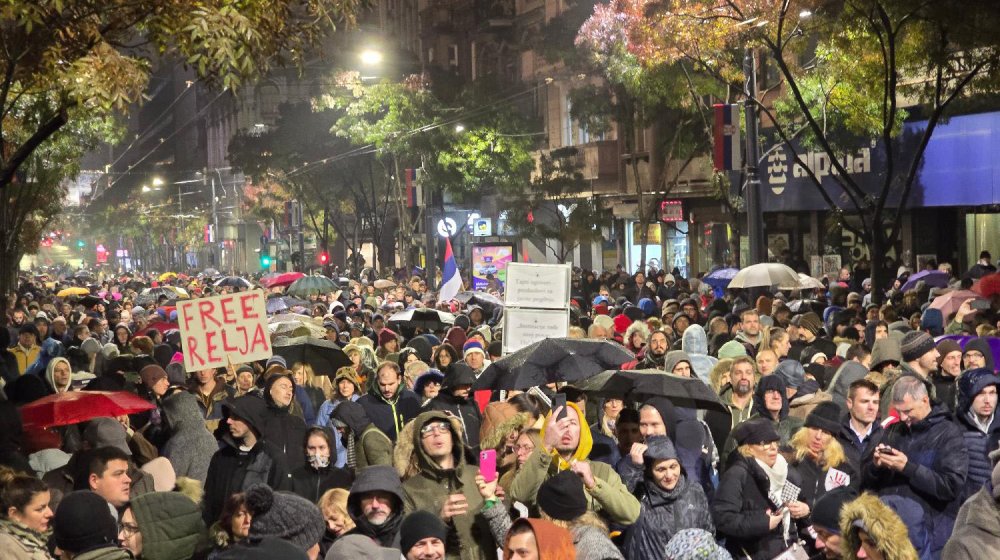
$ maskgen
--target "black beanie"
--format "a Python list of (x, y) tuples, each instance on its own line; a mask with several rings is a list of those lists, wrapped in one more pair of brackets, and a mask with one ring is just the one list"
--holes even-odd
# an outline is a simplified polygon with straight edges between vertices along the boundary
[(584, 514), (587, 510), (587, 502), (581, 477), (570, 471), (563, 471), (548, 479), (538, 488), (536, 501), (540, 509), (554, 519), (566, 521), (574, 520)]
[(857, 492), (852, 488), (845, 486), (832, 489), (816, 500), (812, 512), (812, 521), (814, 525), (836, 534), (841, 534), (840, 527), (840, 515), (844, 506), (858, 497)]
[(117, 523), (111, 512), (109, 503), (94, 492), (87, 490), (70, 492), (61, 500), (53, 519), (53, 536), (57, 547), (75, 555), (106, 547), (118, 547), (118, 532)]
[(804, 423), (805, 427), (810, 428), (817, 428), (834, 435), (838, 434), (840, 430), (840, 421), (845, 411), (836, 403), (829, 401), (819, 403), (807, 416)]
[(421, 540), (434, 537), (446, 542), (448, 529), (438, 516), (423, 510), (417, 510), (405, 517), (400, 527), (400, 545), (402, 553), (406, 555)]

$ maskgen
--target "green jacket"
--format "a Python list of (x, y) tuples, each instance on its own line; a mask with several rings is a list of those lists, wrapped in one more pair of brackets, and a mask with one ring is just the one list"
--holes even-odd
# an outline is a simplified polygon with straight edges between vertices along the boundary
[(74, 560), (132, 560), (135, 558), (127, 549), (115, 547), (107, 547), (91, 551), (74, 557)]
[(206, 534), (201, 509), (192, 499), (178, 492), (154, 492), (145, 494), (131, 500), (130, 504), (143, 538), (142, 560), (185, 560), (191, 557), (200, 544), (205, 544)]
[[(589, 509), (604, 514), (610, 521), (629, 526), (638, 519), (640, 512), (640, 503), (628, 490), (617, 473), (608, 464), (597, 461), (588, 461), (596, 484), (593, 489), (585, 489)], [(512, 499), (523, 503), (531, 508), (535, 508), (538, 489), (545, 480), (558, 473), (558, 465), (553, 463), (553, 456), (545, 452), (544, 448), (537, 448), (519, 470), (511, 485), (510, 494)]]
[[(484, 502), (475, 482), (478, 469), (465, 463), (462, 442), (462, 429), (459, 420), (440, 411), (421, 413), (416, 419), (405, 426), (398, 440), (394, 458), (395, 465), (403, 480), (404, 512), (408, 514), (417, 510), (424, 510), (438, 515), (448, 495), (462, 493), (468, 502), (467, 513), (453, 517), (448, 524), (447, 559), (466, 560), (495, 559), (496, 544), (490, 531), (488, 522), (481, 512)], [(455, 469), (442, 469), (424, 451), (421, 444), (420, 427), (431, 421), (448, 421), (452, 428)]]
[(393, 449), (393, 445), (390, 439), (380, 430), (371, 423), (362, 433), (356, 444), (355, 450), (356, 456), (356, 472), (365, 467), (375, 465), (392, 465)]

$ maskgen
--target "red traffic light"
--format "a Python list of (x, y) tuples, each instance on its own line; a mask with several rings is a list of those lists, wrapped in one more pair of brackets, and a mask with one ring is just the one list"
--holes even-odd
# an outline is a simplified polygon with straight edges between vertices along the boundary
[(323, 265), (326, 265), (329, 261), (329, 254), (326, 252), (322, 252), (318, 254), (318, 262)]

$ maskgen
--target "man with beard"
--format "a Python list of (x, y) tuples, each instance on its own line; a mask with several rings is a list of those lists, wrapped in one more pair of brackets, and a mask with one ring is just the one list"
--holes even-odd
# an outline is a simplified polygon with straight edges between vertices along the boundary
[(381, 546), (401, 550), (400, 539), (400, 527), (403, 516), (403, 504), (404, 498), (399, 476), (393, 467), (386, 465), (377, 465), (361, 469), (352, 485), (348, 499), (347, 509), (356, 526), (349, 534), (361, 534), (374, 540)]
[(962, 347), (953, 340), (945, 339), (936, 344), (939, 355), (937, 370), (931, 374), (931, 379), (938, 397), (948, 408), (954, 412), (955, 404), (956, 381), (962, 372)]
[(637, 369), (653, 369), (664, 370), (665, 364), (665, 357), (670, 345), (664, 332), (657, 330), (650, 334), (648, 343), (646, 349), (645, 357), (637, 364)]
[(707, 411), (704, 419), (710, 430), (717, 449), (721, 449), (733, 428), (750, 417), (753, 404), (753, 395), (756, 384), (756, 374), (754, 362), (748, 356), (742, 356), (734, 359), (730, 369), (730, 382), (724, 386), (720, 392), (720, 399), (729, 409), (729, 414), (716, 411)]
[(748, 353), (751, 357), (755, 357), (761, 340), (761, 329), (760, 316), (757, 310), (753, 308), (749, 308), (740, 313), (740, 329), (735, 338), (747, 348)]

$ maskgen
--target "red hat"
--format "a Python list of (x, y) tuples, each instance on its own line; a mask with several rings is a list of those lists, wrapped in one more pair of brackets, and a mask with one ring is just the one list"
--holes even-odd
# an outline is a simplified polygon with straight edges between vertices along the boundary
[(378, 342), (380, 346), (383, 346), (389, 342), (393, 340), (398, 340), (396, 333), (388, 328), (383, 328), (380, 332), (378, 336)]
[(632, 320), (627, 317), (624, 313), (614, 316), (614, 326), (615, 332), (620, 334), (624, 333), (631, 324)]
[(594, 315), (609, 315), (609, 310), (608, 306), (606, 303), (596, 304), (593, 308)]

